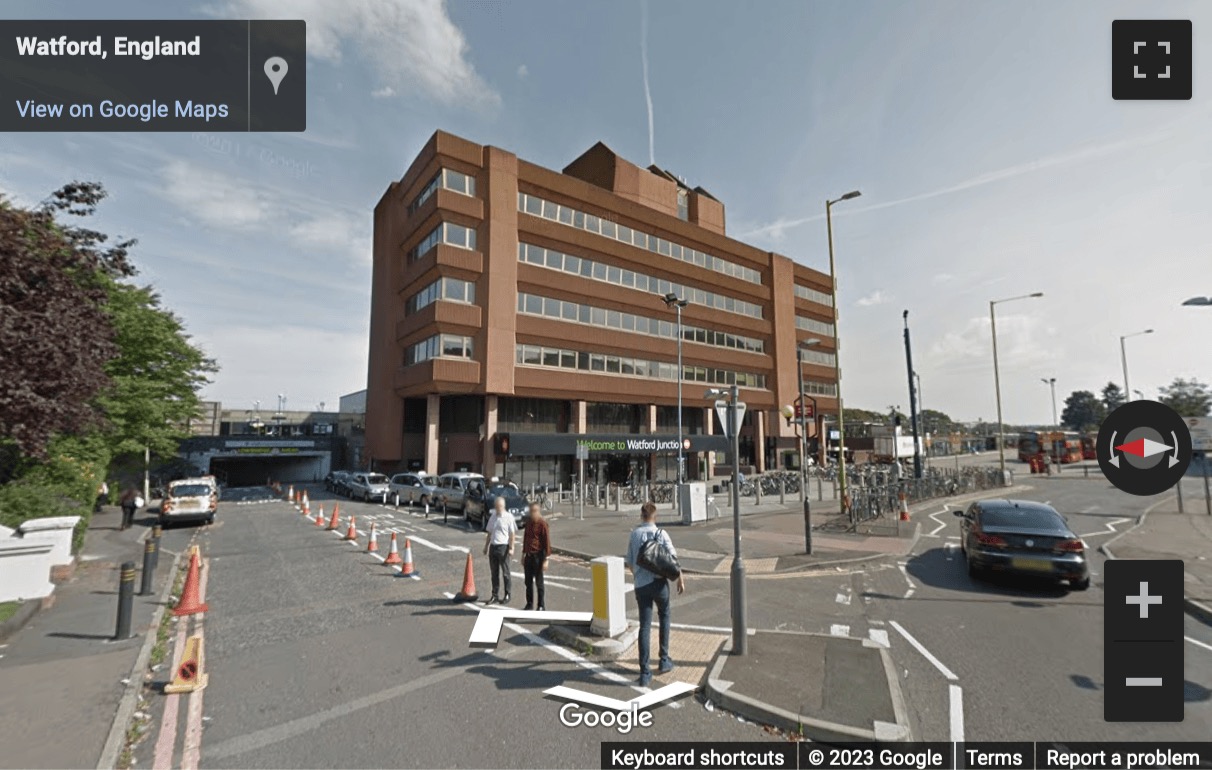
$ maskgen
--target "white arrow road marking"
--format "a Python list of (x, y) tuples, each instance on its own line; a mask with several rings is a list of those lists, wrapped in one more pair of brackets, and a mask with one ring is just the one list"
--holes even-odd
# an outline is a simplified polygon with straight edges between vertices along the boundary
[(698, 686), (677, 680), (656, 690), (639, 695), (627, 701), (620, 700), (563, 686), (557, 686), (545, 690), (544, 694), (618, 711), (629, 711), (633, 704), (641, 711), (658, 703), (696, 690)]
[(890, 648), (890, 639), (887, 631), (882, 629), (869, 629), (869, 638), (877, 644), (885, 648)]
[(896, 621), (890, 621), (890, 625), (902, 635), (907, 641), (948, 679), (954, 681), (959, 678), (952, 672)]
[(1086, 538), (1101, 535), (1118, 533), (1116, 527), (1118, 525), (1133, 520), (1130, 518), (1117, 518), (1106, 524), (1106, 529), (1084, 534), (1078, 536), (1081, 538)]
[(927, 537), (938, 537), (940, 532), (947, 527), (947, 522), (938, 520), (937, 515), (948, 513), (948, 507), (944, 506), (942, 510), (929, 514), (929, 517), (939, 525), (929, 533), (925, 533)]
[(469, 647), (491, 648), (497, 646), (499, 642), (502, 624), (507, 620), (540, 621), (546, 624), (557, 623), (589, 626), (593, 617), (593, 612), (560, 612), (478, 608), (478, 615), (469, 640)]

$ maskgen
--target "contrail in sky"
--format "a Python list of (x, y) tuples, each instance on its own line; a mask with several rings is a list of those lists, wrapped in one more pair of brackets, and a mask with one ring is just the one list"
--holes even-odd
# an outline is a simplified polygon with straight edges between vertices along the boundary
[(647, 107), (650, 165), (655, 165), (654, 138), (654, 126), (653, 103), (649, 83), (649, 72), (647, 44), (648, 22), (648, 7), (647, 0), (641, 0), (642, 17), (641, 22), (641, 47), (644, 88)]

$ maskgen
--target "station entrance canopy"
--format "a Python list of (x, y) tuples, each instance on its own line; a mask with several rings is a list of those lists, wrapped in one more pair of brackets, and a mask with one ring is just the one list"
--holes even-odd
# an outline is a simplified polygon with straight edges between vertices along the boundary
[[(678, 436), (674, 434), (586, 434), (564, 433), (515, 433), (498, 433), (497, 440), (498, 453), (512, 456), (575, 455), (579, 446), (584, 446), (589, 456), (596, 454), (651, 454), (676, 453), (678, 449)], [(688, 453), (705, 452), (729, 452), (729, 441), (725, 436), (696, 434), (683, 436), (683, 451)]]

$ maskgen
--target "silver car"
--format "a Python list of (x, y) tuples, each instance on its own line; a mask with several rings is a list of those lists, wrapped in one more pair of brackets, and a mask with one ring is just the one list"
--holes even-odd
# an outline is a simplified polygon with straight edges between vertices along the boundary
[(389, 480), (387, 476), (377, 473), (355, 473), (350, 478), (347, 484), (350, 499), (357, 500), (386, 502), (389, 494)]
[(389, 486), (389, 502), (394, 501), (397, 494), (401, 503), (408, 504), (433, 505), (436, 499), (434, 495), (438, 485), (438, 477), (421, 472), (409, 472), (394, 475), (391, 479)]
[(445, 473), (438, 477), (438, 487), (434, 494), (440, 507), (445, 511), (452, 509), (462, 511), (468, 483), (475, 479), (483, 482), (484, 478), (481, 474), (466, 472)]

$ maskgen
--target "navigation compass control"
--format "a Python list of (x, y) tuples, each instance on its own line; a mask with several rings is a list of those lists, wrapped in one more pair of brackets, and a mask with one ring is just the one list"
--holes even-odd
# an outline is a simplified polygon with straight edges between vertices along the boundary
[(1097, 439), (1097, 457), (1102, 472), (1114, 486), (1131, 494), (1145, 496), (1158, 494), (1172, 488), (1182, 477), (1192, 459), (1192, 440), (1189, 430), (1182, 417), (1165, 405), (1156, 401), (1139, 400), (1127, 403), (1113, 411), (1104, 421)]

